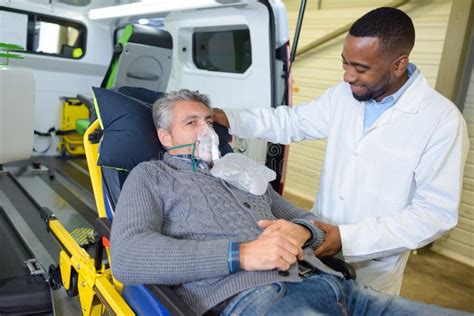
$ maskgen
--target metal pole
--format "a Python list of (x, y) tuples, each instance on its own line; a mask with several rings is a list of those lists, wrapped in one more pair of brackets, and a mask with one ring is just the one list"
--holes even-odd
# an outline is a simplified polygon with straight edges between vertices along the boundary
[(304, 16), (305, 9), (307, 1), (306, 0), (302, 0), (301, 3), (298, 17), (297, 24), (295, 30), (295, 34), (293, 38), (293, 43), (291, 52), (290, 57), (290, 68), (296, 56), (296, 52), (299, 38)]

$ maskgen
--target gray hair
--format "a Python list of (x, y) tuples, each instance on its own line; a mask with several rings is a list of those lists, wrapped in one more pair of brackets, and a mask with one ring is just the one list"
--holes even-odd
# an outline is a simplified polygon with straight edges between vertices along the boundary
[(174, 104), (179, 101), (190, 101), (199, 102), (203, 104), (211, 110), (210, 100), (208, 96), (203, 94), (200, 94), (199, 91), (192, 91), (185, 89), (181, 89), (181, 90), (169, 92), (164, 96), (158, 99), (153, 105), (153, 119), (156, 129), (162, 128), (168, 131), (171, 125), (172, 117), (171, 117)]

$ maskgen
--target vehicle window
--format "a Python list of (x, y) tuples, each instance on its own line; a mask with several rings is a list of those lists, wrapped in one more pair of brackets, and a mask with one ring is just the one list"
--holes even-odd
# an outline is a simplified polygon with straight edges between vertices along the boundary
[(69, 58), (81, 58), (85, 53), (85, 47), (86, 29), (84, 25), (78, 22), (21, 10), (0, 8), (0, 16), (10, 19), (9, 27), (17, 31), (14, 39), (12, 36), (6, 36), (7, 32), (0, 33), (0, 42), (4, 42), (19, 45), (25, 48), (26, 53), (37, 53)]
[(37, 38), (33, 41), (29, 43), (32, 46), (28, 48), (35, 52), (43, 53), (64, 55), (68, 57), (73, 57), (74, 51), (78, 46), (77, 44), (80, 33), (77, 28), (57, 23), (37, 21), (34, 28), (40, 31), (35, 34)]
[(238, 29), (240, 30), (212, 31), (195, 32), (193, 35), (193, 60), (197, 68), (212, 71), (234, 73), (244, 73), (250, 66), (252, 62), (251, 46), (250, 37), (250, 33), (248, 29)]

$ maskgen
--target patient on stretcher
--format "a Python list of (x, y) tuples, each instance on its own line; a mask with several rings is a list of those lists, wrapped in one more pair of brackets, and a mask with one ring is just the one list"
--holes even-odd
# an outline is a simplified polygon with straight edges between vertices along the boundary
[(212, 112), (209, 99), (204, 95), (187, 90), (172, 92), (156, 101), (153, 108), (153, 118), (160, 142), (168, 149), (162, 160), (152, 160), (140, 164), (132, 170), (124, 185), (116, 208), (111, 235), (112, 268), (115, 277), (125, 284), (167, 284), (197, 314), (210, 313), (226, 315), (235, 314), (255, 315), (320, 314), (356, 314), (409, 313), (420, 314), (459, 313), (430, 305), (426, 305), (376, 292), (353, 281), (344, 279), (341, 273), (326, 266), (315, 256), (314, 251), (324, 240), (326, 234), (313, 223), (318, 219), (315, 215), (296, 208), (274, 191), (268, 183), (274, 179), (274, 172), (239, 154), (230, 154), (220, 157), (217, 147), (219, 142), (212, 128)]

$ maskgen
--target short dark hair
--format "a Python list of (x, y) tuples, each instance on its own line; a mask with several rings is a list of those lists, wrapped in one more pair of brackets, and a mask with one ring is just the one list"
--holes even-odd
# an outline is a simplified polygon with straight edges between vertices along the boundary
[(377, 37), (380, 39), (383, 52), (394, 55), (409, 54), (414, 46), (415, 38), (415, 30), (411, 18), (405, 13), (399, 9), (387, 7), (380, 7), (369, 12), (357, 20), (350, 28), (349, 33), (351, 36), (360, 37)]

